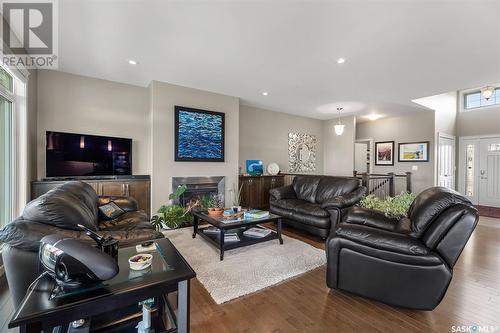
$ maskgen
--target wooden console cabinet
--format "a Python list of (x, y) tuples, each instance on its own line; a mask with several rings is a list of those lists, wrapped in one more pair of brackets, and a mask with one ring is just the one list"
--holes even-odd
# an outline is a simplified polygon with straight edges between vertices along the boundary
[[(129, 178), (98, 178), (100, 179), (92, 178), (87, 179), (83, 178), (78, 178), (77, 180), (87, 183), (92, 186), (98, 195), (107, 196), (129, 196), (134, 198), (138, 203), (139, 209), (144, 211), (150, 216), (151, 185), (149, 176), (132, 176)], [(53, 180), (33, 181), (31, 184), (31, 198), (32, 200), (51, 190), (51, 189), (61, 185), (70, 180), (71, 179), (65, 179), (63, 180)]]
[(269, 190), (273, 188), (284, 186), (284, 175), (278, 175), (272, 176), (270, 175), (265, 175), (261, 176), (239, 176), (239, 186), (242, 186), (241, 197), (241, 206), (248, 208), (252, 208), (265, 210), (269, 210)]

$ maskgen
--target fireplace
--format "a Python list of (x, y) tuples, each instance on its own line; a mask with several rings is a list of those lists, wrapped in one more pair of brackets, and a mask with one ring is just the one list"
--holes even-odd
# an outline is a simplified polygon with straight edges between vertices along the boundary
[(199, 198), (205, 196), (218, 195), (224, 203), (225, 182), (223, 176), (210, 176), (206, 177), (172, 177), (172, 191), (175, 191), (176, 188), (181, 185), (186, 185), (187, 189), (183, 195), (177, 200), (174, 200), (173, 204), (179, 204), (184, 205), (188, 203), (192, 198)]

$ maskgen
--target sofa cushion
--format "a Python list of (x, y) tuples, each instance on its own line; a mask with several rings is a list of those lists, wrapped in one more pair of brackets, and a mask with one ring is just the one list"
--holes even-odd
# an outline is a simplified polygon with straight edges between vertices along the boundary
[(132, 212), (127, 212), (112, 220), (104, 220), (100, 222), (99, 229), (101, 231), (113, 231), (122, 230), (145, 229), (156, 229), (151, 223), (147, 215), (144, 211), (134, 211)]
[(51, 190), (38, 198), (28, 203), (24, 209), (22, 216), (26, 220), (32, 221), (55, 226), (60, 228), (78, 230), (77, 224), (81, 224), (92, 230), (97, 230), (98, 216), (97, 202), (98, 196), (90, 185), (82, 182), (71, 181)]
[(330, 217), (321, 217), (303, 213), (289, 209), (283, 208), (278, 206), (273, 203), (270, 207), (270, 211), (285, 218), (309, 225), (319, 228), (325, 229), (329, 229), (331, 225)]
[(295, 176), (293, 183), (293, 188), (295, 192), (297, 198), (303, 200), (307, 201), (311, 203), (315, 203), (316, 193), (318, 185), (320, 181), (321, 177), (315, 176)]
[(283, 209), (287, 209), (296, 213), (298, 213), (320, 217), (329, 217), (329, 213), (318, 204), (311, 203), (303, 200), (297, 199), (285, 199), (281, 200), (277, 200), (273, 202), (273, 206), (279, 207)]
[(316, 191), (315, 201), (318, 203), (323, 203), (329, 199), (349, 193), (353, 191), (359, 187), (359, 180), (342, 177), (335, 177), (325, 176), (320, 178), (321, 179), (317, 187), (317, 193)]

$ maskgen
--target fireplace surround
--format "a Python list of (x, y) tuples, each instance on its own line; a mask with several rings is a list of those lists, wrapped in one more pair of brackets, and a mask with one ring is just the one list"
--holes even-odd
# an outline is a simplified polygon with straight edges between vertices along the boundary
[(221, 176), (198, 176), (196, 177), (172, 177), (172, 193), (179, 186), (186, 185), (187, 189), (183, 195), (172, 203), (176, 204), (185, 205), (193, 198), (212, 195), (218, 195), (224, 203), (225, 185), (225, 177)]

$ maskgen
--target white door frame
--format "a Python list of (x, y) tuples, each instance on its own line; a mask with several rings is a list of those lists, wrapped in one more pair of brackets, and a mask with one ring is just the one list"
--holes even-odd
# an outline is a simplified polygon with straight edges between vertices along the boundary
[(456, 136), (452, 135), (442, 132), (438, 132), (437, 135), (436, 145), (434, 150), (436, 159), (434, 160), (436, 161), (435, 166), (435, 185), (439, 185), (439, 171), (440, 157), (439, 150), (441, 138), (449, 139), (454, 141), (455, 142), (454, 147), (455, 145), (455, 152), (454, 171), (453, 169), (454, 174), (453, 176), (454, 180), (454, 184), (453, 189), (457, 189), (457, 182), (456, 149)]
[(478, 197), (480, 176), (479, 174), (480, 152), (480, 139), (500, 138), (500, 134), (492, 134), (490, 135), (484, 135), (462, 136), (459, 137), (459, 143), (458, 147), (459, 151), (458, 156), (458, 179), (457, 183), (459, 192), (465, 195), (465, 150), (464, 141), (475, 141), (475, 155), (474, 168), (475, 172), (474, 177), (474, 197), (468, 197), (475, 205), (479, 204), (479, 195)]
[(355, 139), (355, 143), (364, 142), (369, 142), (370, 156), (370, 166), (368, 172), (369, 173), (373, 173), (374, 159), (374, 142), (373, 138), (367, 138), (365, 139)]

